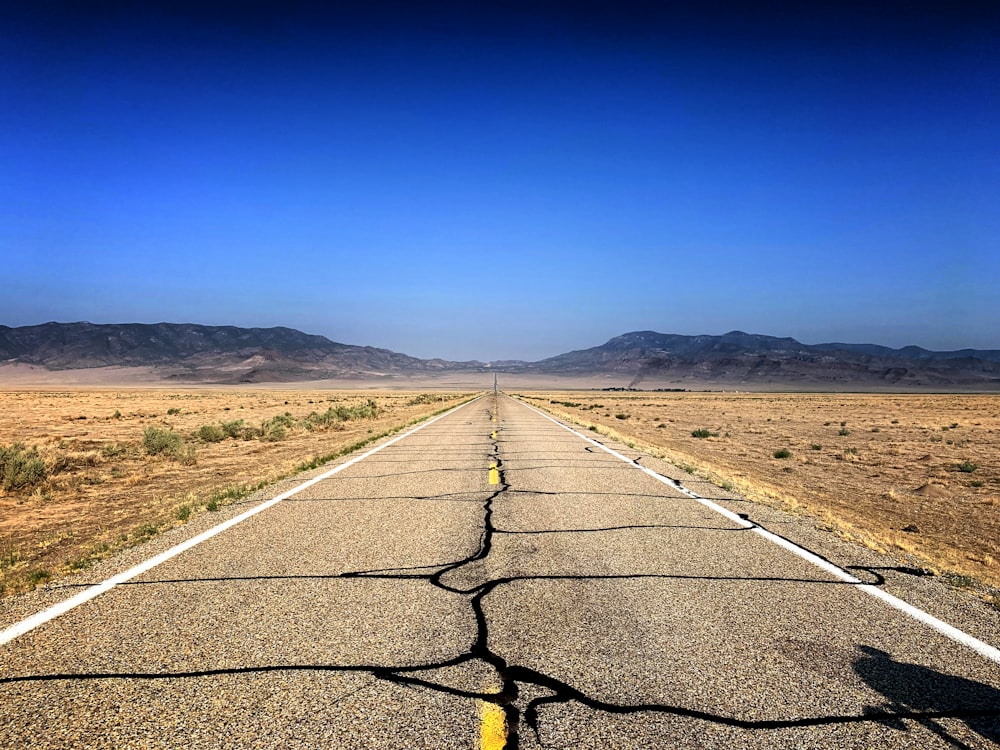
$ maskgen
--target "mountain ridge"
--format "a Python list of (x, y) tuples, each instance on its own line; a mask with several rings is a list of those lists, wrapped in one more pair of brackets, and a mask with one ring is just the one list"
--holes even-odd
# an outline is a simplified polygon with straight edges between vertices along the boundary
[(647, 383), (697, 386), (745, 384), (840, 388), (858, 386), (923, 388), (948, 387), (1000, 389), (1000, 350), (931, 351), (914, 345), (895, 349), (875, 344), (832, 343), (809, 345), (790, 338), (734, 331), (719, 335), (665, 334), (650, 330), (622, 333), (597, 346), (568, 352), (533, 362), (505, 360), (492, 363), (422, 359), (382, 348), (345, 344), (287, 327), (248, 328), (180, 323), (96, 324), (84, 321), (17, 327), (0, 326), (0, 363), (36, 365), (53, 371), (107, 367), (153, 367), (166, 380), (218, 383), (289, 382), (343, 378), (387, 377), (454, 372), (495, 372), (565, 377), (570, 376), (617, 378), (632, 388)]
[(95, 324), (84, 321), (71, 323), (54, 322), (17, 328), (0, 325), (0, 362), (31, 364), (53, 370), (84, 369), (113, 366), (162, 368), (167, 379), (213, 382), (288, 382), (359, 375), (369, 375), (465, 368), (467, 363), (424, 360), (381, 348), (343, 344), (319, 335), (309, 334), (288, 327), (248, 328), (181, 323), (129, 324)]
[(912, 387), (925, 388), (959, 386), (965, 387), (1000, 388), (1000, 350), (960, 350), (953, 352), (935, 352), (914, 346), (895, 349), (869, 344), (803, 344), (790, 337), (778, 337), (734, 331), (720, 335), (699, 335), (663, 334), (653, 331), (637, 331), (616, 336), (599, 346), (569, 352), (529, 364), (526, 369), (550, 373), (585, 373), (589, 371), (610, 371), (632, 376), (628, 387), (636, 387), (644, 381), (668, 381), (674, 383), (783, 384), (814, 387), (826, 385), (842, 387), (851, 385)]

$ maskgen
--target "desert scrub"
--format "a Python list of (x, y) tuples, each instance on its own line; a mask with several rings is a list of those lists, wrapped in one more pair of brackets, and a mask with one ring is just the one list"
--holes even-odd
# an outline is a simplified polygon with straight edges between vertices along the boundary
[(307, 428), (314, 429), (317, 427), (329, 427), (342, 421), (334, 407), (329, 407), (325, 412), (321, 413), (314, 411), (309, 414), (304, 420)]
[(284, 440), (287, 434), (284, 426), (271, 424), (266, 429), (261, 431), (260, 440), (264, 442), (278, 442)]
[(366, 403), (351, 407), (339, 407), (338, 410), (344, 420), (357, 419), (372, 419), (378, 416), (380, 412), (380, 408), (375, 401), (371, 399), (367, 399)]
[(704, 428), (700, 428), (695, 430), (691, 433), (692, 437), (699, 438), (717, 437), (719, 433), (710, 431)]
[(200, 427), (196, 434), (198, 438), (204, 442), (211, 443), (220, 442), (226, 439), (227, 435), (224, 429), (220, 426), (211, 424), (207, 424)]
[(227, 437), (234, 438), (241, 436), (244, 423), (242, 419), (221, 423), (221, 428)]
[(195, 464), (195, 455), (193, 446), (185, 446), (180, 435), (169, 429), (164, 429), (151, 426), (145, 429), (143, 437), (143, 446), (150, 456), (163, 455), (174, 459), (185, 465)]
[(266, 424), (270, 427), (292, 428), (295, 424), (295, 419), (290, 412), (285, 412), (285, 413), (275, 416)]
[(45, 583), (51, 579), (52, 573), (45, 569), (35, 569), (28, 574), (28, 582), (32, 587), (36, 587)]
[(143, 435), (143, 445), (149, 455), (172, 454), (180, 449), (183, 443), (181, 436), (169, 429), (164, 429), (151, 426), (146, 428)]
[(36, 448), (27, 449), (23, 443), (15, 443), (7, 446), (0, 446), (0, 485), (5, 490), (15, 490), (31, 486), (44, 480), (47, 475), (45, 463), (39, 455)]
[(776, 459), (784, 459), (788, 458), (792, 455), (790, 450), (786, 448), (781, 448), (774, 451), (772, 456)]
[(434, 394), (424, 393), (425, 394), (420, 394), (410, 400), (405, 404), (408, 406), (414, 406), (435, 403), (444, 400), (443, 396)]
[(979, 465), (967, 460), (958, 465), (958, 471), (965, 473), (972, 473), (976, 471)]
[(128, 455), (130, 451), (130, 446), (115, 442), (107, 444), (101, 447), (100, 451), (101, 455), (104, 459), (112, 460), (124, 457)]
[(368, 399), (365, 403), (353, 406), (346, 406), (342, 405), (328, 408), (326, 412), (320, 413), (312, 412), (305, 419), (306, 425), (326, 427), (335, 426), (342, 422), (358, 419), (372, 419), (378, 416), (382, 410), (373, 399)]

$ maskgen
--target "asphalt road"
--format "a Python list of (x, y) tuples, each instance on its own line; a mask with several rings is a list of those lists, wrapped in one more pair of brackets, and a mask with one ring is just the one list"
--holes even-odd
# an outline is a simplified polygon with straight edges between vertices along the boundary
[[(1000, 663), (876, 598), (861, 586), (773, 543), (739, 518), (718, 512), (507, 397), (488, 394), (0, 647), (0, 748), (77, 748), (1000, 748)], [(977, 634), (994, 648), (1000, 645), (990, 621), (979, 616)], [(668, 477), (676, 471), (633, 451), (627, 457)], [(48, 596), (62, 598), (86, 589), (80, 581), (50, 588)]]

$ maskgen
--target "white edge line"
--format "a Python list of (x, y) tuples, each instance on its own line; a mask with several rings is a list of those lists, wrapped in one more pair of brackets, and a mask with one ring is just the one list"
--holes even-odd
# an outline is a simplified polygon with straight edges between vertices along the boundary
[(131, 580), (164, 562), (223, 532), (309, 487), (334, 475), (350, 466), (407, 437), (466, 406), (479, 398), (478, 396), (420, 424), (413, 429), (395, 437), (289, 490), (160, 553), (127, 570), (113, 576), (80, 592), (74, 596), (37, 613), (11, 626), (0, 632), (0, 646), (5, 644), (127, 581)]
[(1000, 664), (1000, 650), (939, 619), (872, 584), (863, 584), (859, 579), (826, 560), (784, 538), (750, 522), (715, 503), (675, 484), (670, 480), (646, 467), (639, 465), (624, 455), (581, 433), (524, 401), (518, 402), (564, 429), (666, 485), (683, 492), (691, 498), (744, 528), (752, 530), (760, 536), (846, 582), (856, 584), (855, 588), (876, 598), (955, 641), (975, 651), (990, 661)]

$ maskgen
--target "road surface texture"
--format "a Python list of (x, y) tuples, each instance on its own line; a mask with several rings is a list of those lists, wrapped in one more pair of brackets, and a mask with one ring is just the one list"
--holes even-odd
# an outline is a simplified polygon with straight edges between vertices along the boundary
[[(994, 659), (999, 618), (982, 607), (969, 610), (974, 639), (964, 644), (873, 595), (869, 588), (936, 603), (925, 583), (812, 529), (706, 485), (681, 487), (661, 477), (688, 477), (672, 467), (623, 447), (627, 462), (515, 400), (489, 393), (221, 532), (0, 646), (0, 748), (1000, 748), (1000, 663)], [(844, 577), (774, 543), (757, 523), (784, 537), (828, 546), (821, 555), (848, 568), (846, 554), (865, 558)], [(39, 600), (65, 598), (101, 581), (92, 570), (89, 578), (46, 587)], [(716, 494), (720, 512), (685, 493)], [(931, 613), (943, 619), (962, 614), (959, 604)]]

